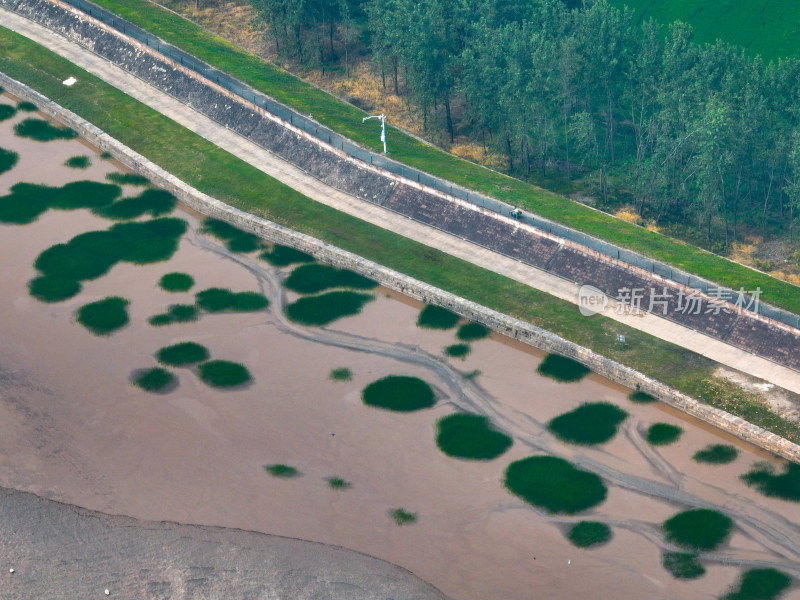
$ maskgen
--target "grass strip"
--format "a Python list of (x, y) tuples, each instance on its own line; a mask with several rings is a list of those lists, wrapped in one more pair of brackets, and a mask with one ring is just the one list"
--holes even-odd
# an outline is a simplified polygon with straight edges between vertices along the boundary
[[(774, 414), (761, 400), (731, 383), (713, 377), (715, 363), (699, 355), (598, 315), (591, 319), (582, 318), (573, 305), (492, 272), (315, 203), (269, 177), (62, 58), (19, 35), (0, 27), (0, 70), (30, 86), (104, 129), (107, 133), (201, 191), (238, 208), (302, 232), (480, 304), (547, 329), (563, 337), (630, 366), (687, 393), (793, 441), (800, 442), (800, 427)], [(60, 81), (72, 73), (81, 81), (81, 90), (64, 87)], [(627, 346), (621, 349), (616, 342), (618, 333), (626, 336)], [(173, 151), (180, 146), (180, 157)]]
[[(552, 220), (700, 276), (732, 289), (762, 290), (762, 300), (800, 315), (800, 295), (796, 286), (676, 240), (634, 225), (545, 190), (451, 155), (390, 126), (391, 152), (394, 159), (432, 174), (523, 208)], [(383, 148), (371, 129), (362, 124), (364, 112), (237, 47), (176, 14), (144, 0), (97, 0), (98, 4), (240, 80), (290, 106), (301, 114), (312, 114), (317, 121), (377, 153)]]

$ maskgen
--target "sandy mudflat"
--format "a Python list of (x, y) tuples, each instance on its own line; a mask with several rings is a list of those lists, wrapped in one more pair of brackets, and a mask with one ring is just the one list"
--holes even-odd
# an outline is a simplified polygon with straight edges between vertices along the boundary
[[(280, 313), (280, 273), (252, 257), (230, 256), (217, 242), (198, 235), (196, 218), (178, 211), (192, 226), (170, 262), (144, 266), (120, 264), (67, 302), (46, 305), (27, 295), (26, 283), (35, 275), (32, 263), (42, 250), (82, 232), (108, 227), (109, 222), (83, 211), (51, 211), (29, 226), (0, 225), (0, 255), (3, 261), (0, 301), (0, 485), (110, 514), (261, 532), (345, 547), (399, 565), (458, 600), (553, 598), (715, 598), (734, 582), (743, 565), (773, 565), (800, 577), (800, 506), (759, 496), (737, 479), (755, 461), (769, 459), (763, 453), (657, 405), (634, 405), (626, 400), (627, 390), (593, 375), (578, 384), (560, 384), (535, 375), (541, 353), (498, 337), (475, 342), (466, 360), (444, 359), (441, 349), (456, 341), (454, 332), (425, 331), (414, 325), (421, 305), (379, 290), (362, 314), (317, 330), (290, 325)], [(105, 551), (115, 570), (119, 597), (141, 597), (141, 585), (162, 581), (177, 582), (150, 595), (167, 598), (194, 597), (180, 587), (199, 564), (207, 529), (192, 529), (182, 550), (178, 526), (155, 527), (168, 551), (158, 559), (142, 540), (154, 527), (141, 521), (115, 522)], [(600, 474), (610, 488), (606, 503), (575, 517), (548, 516), (530, 508), (502, 488), (503, 472), (510, 461), (540, 453), (558, 454)], [(677, 582), (660, 565), (663, 540), (657, 525), (686, 506), (715, 506), (731, 515), (739, 527), (728, 545), (706, 558), (707, 574), (695, 582)], [(153, 354), (162, 347), (186, 339), (206, 345), (213, 357), (243, 362), (255, 375), (253, 384), (234, 391), (215, 391), (201, 383), (191, 369), (177, 369), (179, 386), (167, 395), (146, 394), (128, 383), (132, 371), (156, 365)], [(511, 451), (495, 461), (475, 463), (447, 458), (434, 445), (436, 419), (461, 409), (480, 412), (516, 438)], [(93, 171), (76, 171), (59, 166), (69, 156), (88, 153), (78, 142), (22, 143), (9, 132), (17, 118), (0, 124), (0, 146), (17, 149), (49, 167), (20, 166), (0, 177), (0, 194), (18, 180), (61, 185), (71, 177), (101, 179), (111, 166), (95, 157)], [(543, 429), (548, 420), (586, 401), (615, 401), (630, 414), (617, 438), (595, 449), (563, 445)], [(273, 303), (268, 311), (241, 315), (205, 315), (198, 322), (153, 328), (146, 319), (176, 302), (192, 303), (194, 292), (213, 286), (265, 291)], [(359, 391), (368, 383), (389, 374), (417, 375), (432, 383), (440, 400), (434, 408), (411, 414), (395, 414), (363, 406)], [(130, 325), (108, 337), (96, 337), (74, 322), (74, 312), (81, 304), (115, 294), (130, 299)], [(576, 550), (564, 537), (565, 528), (583, 518), (611, 524), (615, 536), (608, 544), (593, 550)], [(299, 598), (276, 584), (276, 574), (248, 561), (240, 573), (256, 598)], [(728, 467), (697, 466), (690, 456), (706, 443), (736, 443), (742, 455)], [(48, 582), (77, 587), (57, 562), (71, 554), (69, 548), (47, 548), (47, 559), (25, 545), (27, 565), (49, 564)], [(647, 425), (659, 421), (680, 424), (686, 431), (677, 444), (655, 450), (642, 440)], [(158, 278), (170, 271), (186, 271), (197, 280), (193, 291), (171, 295), (157, 287)], [(224, 562), (211, 564), (207, 597), (218, 597), (227, 584), (241, 598)], [(251, 538), (213, 530), (224, 539), (215, 558), (255, 547)], [(288, 481), (269, 477), (261, 467), (272, 462), (295, 465), (304, 475)], [(386, 514), (398, 506), (418, 513), (418, 523), (398, 528)], [(64, 528), (65, 544), (82, 527), (80, 519), (61, 522), (62, 506), (46, 527)], [(336, 475), (354, 483), (349, 490), (331, 491), (324, 478)], [(353, 381), (330, 382), (331, 368), (352, 368)], [(320, 589), (320, 598), (359, 597)], [(21, 599), (29, 590), (18, 578), (14, 590)], [(13, 549), (6, 543), (0, 560), (13, 559)], [(482, 373), (470, 382), (461, 375), (477, 369)], [(125, 541), (124, 529), (135, 531), (132, 541)], [(800, 599), (797, 588), (784, 597)], [(331, 568), (352, 574), (347, 565)]]
[(0, 586), (4, 600), (28, 600), (32, 598), (101, 598), (107, 588), (113, 598), (194, 598), (198, 599), (245, 598), (268, 598), (366, 600), (401, 598), (412, 600), (444, 600), (443, 595), (408, 572), (388, 563), (344, 549), (292, 539), (220, 528), (162, 523), (145, 523), (131, 518), (110, 516), (47, 500), (24, 492), (0, 489), (0, 551), (2, 555)]

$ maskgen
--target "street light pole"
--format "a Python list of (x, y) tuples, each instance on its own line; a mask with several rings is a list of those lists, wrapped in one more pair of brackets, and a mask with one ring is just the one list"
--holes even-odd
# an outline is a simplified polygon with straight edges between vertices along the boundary
[(362, 123), (370, 119), (379, 119), (381, 122), (381, 140), (383, 144), (383, 153), (385, 154), (387, 153), (386, 140), (385, 123), (386, 117), (384, 113), (379, 114), (381, 115), (369, 116), (362, 119)]

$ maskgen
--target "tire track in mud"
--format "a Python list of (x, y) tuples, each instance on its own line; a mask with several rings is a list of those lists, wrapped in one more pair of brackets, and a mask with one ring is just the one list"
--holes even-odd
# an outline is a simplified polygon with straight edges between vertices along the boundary
[[(765, 552), (775, 554), (776, 560), (747, 559), (718, 553), (702, 554), (703, 561), (754, 568), (772, 567), (780, 569), (800, 580), (800, 525), (765, 507), (756, 505), (752, 501), (696, 479), (690, 479), (694, 485), (711, 496), (725, 495), (725, 503), (716, 503), (683, 489), (689, 476), (679, 471), (643, 440), (633, 423), (623, 429), (625, 435), (661, 481), (627, 473), (600, 459), (605, 454), (602, 449), (592, 449), (592, 456), (585, 454), (583, 448), (562, 444), (547, 431), (546, 424), (519, 410), (506, 405), (440, 358), (416, 346), (397, 344), (322, 327), (312, 328), (293, 323), (285, 315), (286, 300), (278, 270), (249, 256), (232, 252), (193, 229), (188, 239), (194, 245), (228, 259), (253, 274), (271, 305), (272, 324), (281, 332), (312, 342), (353, 351), (373, 354), (426, 369), (437, 382), (440, 397), (459, 409), (489, 417), (495, 426), (532, 450), (565, 458), (580, 468), (594, 472), (610, 484), (629, 491), (676, 505), (676, 512), (685, 508), (706, 508), (718, 510), (730, 516), (742, 533), (761, 545)], [(663, 539), (658, 524), (606, 519), (607, 524), (622, 527), (640, 535), (663, 550), (678, 550)], [(568, 523), (572, 521), (543, 513), (521, 501), (519, 505), (534, 510), (544, 518), (556, 522)], [(591, 516), (593, 520), (603, 521), (602, 517)]]

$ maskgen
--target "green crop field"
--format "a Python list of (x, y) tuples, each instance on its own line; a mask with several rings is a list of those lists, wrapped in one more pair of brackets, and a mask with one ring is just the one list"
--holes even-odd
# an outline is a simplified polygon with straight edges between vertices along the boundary
[(751, 55), (760, 55), (767, 60), (800, 56), (800, 13), (796, 0), (609, 0), (610, 4), (619, 8), (627, 6), (634, 9), (640, 19), (653, 18), (660, 23), (665, 24), (680, 21), (690, 24), (695, 32), (695, 41), (702, 43), (714, 43), (717, 39), (746, 48)]

